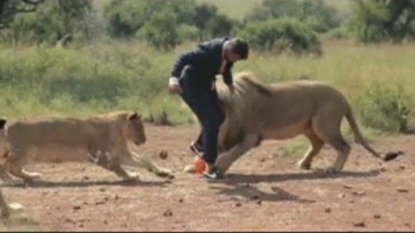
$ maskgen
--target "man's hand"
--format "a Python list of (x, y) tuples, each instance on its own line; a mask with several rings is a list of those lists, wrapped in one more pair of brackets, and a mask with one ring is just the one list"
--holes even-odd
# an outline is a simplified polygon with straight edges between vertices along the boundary
[(234, 84), (231, 84), (227, 85), (229, 90), (232, 95), (235, 93), (235, 89), (233, 85)]
[(181, 91), (182, 91), (180, 86), (179, 81), (176, 77), (171, 77), (169, 80), (168, 87), (171, 94), (174, 94), (181, 93)]

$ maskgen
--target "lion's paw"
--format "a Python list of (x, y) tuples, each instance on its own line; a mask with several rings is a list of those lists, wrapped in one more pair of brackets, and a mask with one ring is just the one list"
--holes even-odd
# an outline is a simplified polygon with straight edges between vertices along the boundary
[(132, 172), (128, 172), (128, 177), (126, 177), (125, 176), (124, 181), (130, 182), (128, 181), (138, 181), (140, 178), (138, 174), (139, 173)]
[(23, 171), (24, 176), (24, 180), (27, 180), (28, 182), (33, 181), (41, 180), (42, 176), (42, 174), (35, 172), (31, 172)]
[(306, 170), (310, 170), (311, 168), (311, 163), (306, 163), (302, 161), (301, 160), (298, 164), (299, 169)]
[(173, 175), (171, 170), (170, 169), (162, 168), (158, 168), (158, 170), (154, 173), (158, 176), (163, 177), (169, 177)]
[(185, 168), (183, 170), (183, 172), (188, 173), (195, 173), (195, 169), (196, 171), (195, 166), (194, 164), (192, 164), (185, 166)]
[(342, 170), (335, 167), (329, 167), (325, 169), (324, 168), (324, 173), (329, 174), (336, 174), (340, 172)]
[(18, 213), (23, 211), (24, 208), (22, 204), (18, 203), (10, 203), (9, 205), (8, 203), (9, 210), (14, 213)]

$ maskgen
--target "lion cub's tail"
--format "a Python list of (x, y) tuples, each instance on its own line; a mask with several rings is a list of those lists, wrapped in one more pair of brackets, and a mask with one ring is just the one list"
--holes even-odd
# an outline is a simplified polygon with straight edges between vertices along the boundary
[(353, 114), (350, 108), (349, 110), (345, 115), (345, 116), (351, 127), (355, 137), (355, 141), (360, 144), (375, 157), (382, 160), (386, 160), (383, 157), (370, 146), (368, 144), (364, 138), (363, 137), (360, 131)]

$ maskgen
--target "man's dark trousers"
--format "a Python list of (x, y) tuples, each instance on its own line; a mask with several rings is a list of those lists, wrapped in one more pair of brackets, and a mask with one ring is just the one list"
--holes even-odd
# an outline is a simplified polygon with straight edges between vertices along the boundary
[(216, 89), (212, 90), (212, 83), (209, 78), (205, 78), (192, 66), (187, 65), (183, 70), (180, 79), (180, 85), (182, 89), (181, 96), (183, 100), (190, 108), (194, 112), (202, 126), (203, 151), (203, 159), (210, 164), (214, 164), (217, 157), (217, 143), (219, 130), (220, 126), (224, 119), (224, 115), (222, 111), (220, 102), (217, 94)]

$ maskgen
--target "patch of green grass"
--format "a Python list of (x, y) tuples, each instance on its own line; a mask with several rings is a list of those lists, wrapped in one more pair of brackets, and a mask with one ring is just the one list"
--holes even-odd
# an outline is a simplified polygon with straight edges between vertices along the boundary
[[(0, 90), (2, 94), (0, 101), (0, 115), (12, 118), (45, 115), (86, 116), (124, 109), (138, 110), (147, 119), (160, 122), (166, 121), (175, 124), (190, 123), (193, 118), (189, 109), (182, 106), (179, 96), (170, 95), (167, 91), (167, 83), (174, 60), (177, 55), (193, 47), (196, 43), (186, 43), (170, 52), (160, 52), (136, 41), (113, 41), (111, 42), (100, 42), (86, 46), (75, 45), (65, 49), (59, 48), (8, 46), (0, 46)], [(377, 94), (369, 98), (366, 89), (379, 82), (393, 90), (399, 86), (399, 92), (404, 92), (407, 99), (415, 99), (415, 68), (411, 61), (415, 60), (415, 44), (393, 46), (384, 44), (368, 46), (355, 45), (347, 41), (331, 41), (323, 44), (324, 54), (321, 58), (306, 57), (299, 59), (284, 55), (279, 56), (275, 54), (252, 51), (249, 59), (235, 64), (234, 72), (246, 70), (254, 73), (262, 80), (267, 83), (298, 79), (302, 75), (334, 85), (344, 93), (350, 102), (357, 118), (364, 132), (374, 125), (367, 125), (367, 116), (382, 116), (382, 112), (377, 109), (367, 109), (366, 104), (362, 104), (361, 100), (376, 101)], [(409, 110), (414, 108), (412, 101), (405, 102)], [(408, 122), (414, 117), (410, 110)]]

